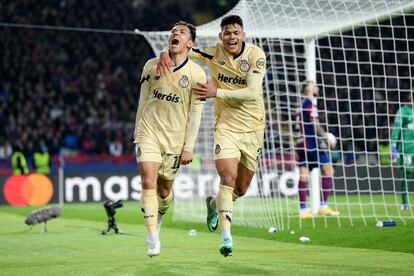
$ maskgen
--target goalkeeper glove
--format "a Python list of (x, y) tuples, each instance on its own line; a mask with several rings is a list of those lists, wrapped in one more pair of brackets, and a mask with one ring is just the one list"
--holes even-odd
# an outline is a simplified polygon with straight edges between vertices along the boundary
[(399, 154), (397, 148), (397, 146), (394, 142), (392, 145), (391, 143), (391, 160), (392, 162), (396, 162), (397, 158), (398, 160)]

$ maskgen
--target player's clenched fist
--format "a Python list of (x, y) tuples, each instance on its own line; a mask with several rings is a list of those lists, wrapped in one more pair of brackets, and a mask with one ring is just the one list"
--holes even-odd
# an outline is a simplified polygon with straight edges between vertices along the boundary
[(180, 160), (180, 164), (182, 165), (186, 165), (191, 163), (192, 161), (192, 157), (193, 159), (192, 153), (191, 153), (187, 151), (183, 150), (181, 154)]

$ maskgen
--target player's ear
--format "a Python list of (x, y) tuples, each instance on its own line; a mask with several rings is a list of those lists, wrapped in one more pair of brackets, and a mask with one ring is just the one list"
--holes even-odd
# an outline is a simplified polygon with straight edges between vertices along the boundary
[(243, 30), (242, 35), (242, 39), (245, 39), (246, 35), (246, 34)]
[(189, 40), (187, 44), (187, 46), (189, 49), (193, 48), (194, 42), (191, 40)]
[(218, 35), (220, 40), (223, 40), (222, 31), (221, 33), (220, 31)]

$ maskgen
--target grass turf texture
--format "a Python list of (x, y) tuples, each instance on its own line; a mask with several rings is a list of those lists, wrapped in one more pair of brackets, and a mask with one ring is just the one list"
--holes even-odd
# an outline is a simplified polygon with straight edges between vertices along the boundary
[[(217, 275), (224, 272), (228, 275), (265, 274), (320, 274), (324, 275), (341, 274), (353, 275), (378, 273), (399, 275), (414, 273), (414, 245), (413, 222), (408, 220), (406, 225), (384, 228), (359, 224), (339, 228), (335, 225), (326, 227), (323, 221), (315, 228), (309, 227), (295, 230), (294, 236), (287, 231), (270, 234), (264, 229), (233, 227), (234, 249), (234, 257), (223, 258), (218, 251), (219, 233), (208, 233), (204, 224), (171, 221), (171, 216), (167, 214), (161, 233), (161, 255), (153, 259), (146, 257), (146, 245), (144, 240), (145, 228), (136, 202), (125, 202), (123, 208), (117, 209), (117, 224), (126, 234), (101, 236), (100, 231), (106, 227), (106, 215), (101, 203), (65, 204), (63, 216), (48, 223), (48, 233), (41, 233), (43, 226), (37, 225), (31, 231), (24, 223), (25, 216), (35, 208), (25, 207), (0, 207), (0, 275), (7, 275), (209, 275)], [(301, 235), (310, 236), (311, 242), (304, 244), (298, 242)], [(196, 236), (189, 236), (188, 231), (191, 227), (199, 232)]]

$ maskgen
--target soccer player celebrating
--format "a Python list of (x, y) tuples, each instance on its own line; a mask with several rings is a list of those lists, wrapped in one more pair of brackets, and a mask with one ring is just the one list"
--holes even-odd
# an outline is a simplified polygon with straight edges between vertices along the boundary
[(322, 180), (322, 197), (320, 206), (318, 210), (318, 215), (335, 216), (339, 215), (339, 212), (332, 210), (327, 204), (328, 197), (332, 186), (332, 180), (334, 171), (327, 152), (326, 143), (331, 148), (335, 148), (336, 144), (336, 138), (331, 134), (325, 132), (319, 124), (319, 120), (318, 109), (316, 103), (316, 98), (319, 93), (319, 88), (311, 81), (305, 81), (302, 86), (303, 100), (301, 104), (301, 108), (299, 113), (300, 129), (300, 137), (296, 142), (296, 151), (300, 173), (299, 184), (300, 219), (312, 218), (312, 213), (307, 207), (306, 201), (309, 171), (317, 167), (321, 166)]
[(407, 103), (400, 108), (397, 113), (395, 119), (392, 133), (391, 156), (393, 162), (397, 161), (397, 158), (400, 166), (400, 170), (403, 175), (400, 184), (402, 201), (401, 210), (409, 210), (407, 188), (407, 180), (414, 171), (414, 121), (413, 98), (412, 92), (409, 92), (406, 98)]
[(180, 164), (185, 165), (191, 163), (193, 148), (200, 125), (203, 102), (197, 99), (192, 90), (197, 83), (206, 83), (207, 78), (205, 73), (200, 66), (188, 59), (188, 52), (192, 47), (196, 37), (196, 31), (194, 25), (181, 21), (174, 25), (170, 33), (168, 43), (172, 60), (174, 64), (173, 71), (169, 76), (160, 77), (156, 72), (156, 66), (158, 59), (151, 59), (144, 66), (142, 75), (139, 105), (137, 110), (134, 137), (134, 142), (136, 146), (136, 155), (140, 173), (142, 186), (141, 209), (147, 229), (147, 234), (146, 238), (148, 246), (147, 254), (151, 257), (160, 254), (159, 232), (163, 216), (168, 209), (173, 199), (172, 186)]
[[(216, 115), (214, 127), (214, 156), (216, 168), (221, 180), (218, 192), (216, 197), (211, 196), (207, 197), (207, 224), (210, 231), (215, 231), (217, 227), (217, 216), (221, 231), (221, 243), (219, 249), (221, 254), (226, 257), (232, 255), (233, 243), (230, 230), (233, 210), (233, 201), (246, 193), (257, 167), (262, 148), (265, 124), (265, 115), (262, 85), (265, 72), (266, 61), (264, 51), (255, 45), (244, 42), (245, 36), (242, 19), (236, 15), (230, 15), (223, 18), (220, 25), (221, 29), (219, 36), (221, 42), (213, 46), (202, 49), (192, 49), (189, 54), (190, 58), (196, 59), (207, 65), (211, 74), (212, 81), (205, 84), (200, 83), (193, 89), (198, 99), (215, 98), (214, 106)], [(169, 67), (168, 52), (163, 52), (160, 57), (159, 70), (166, 74)]]

